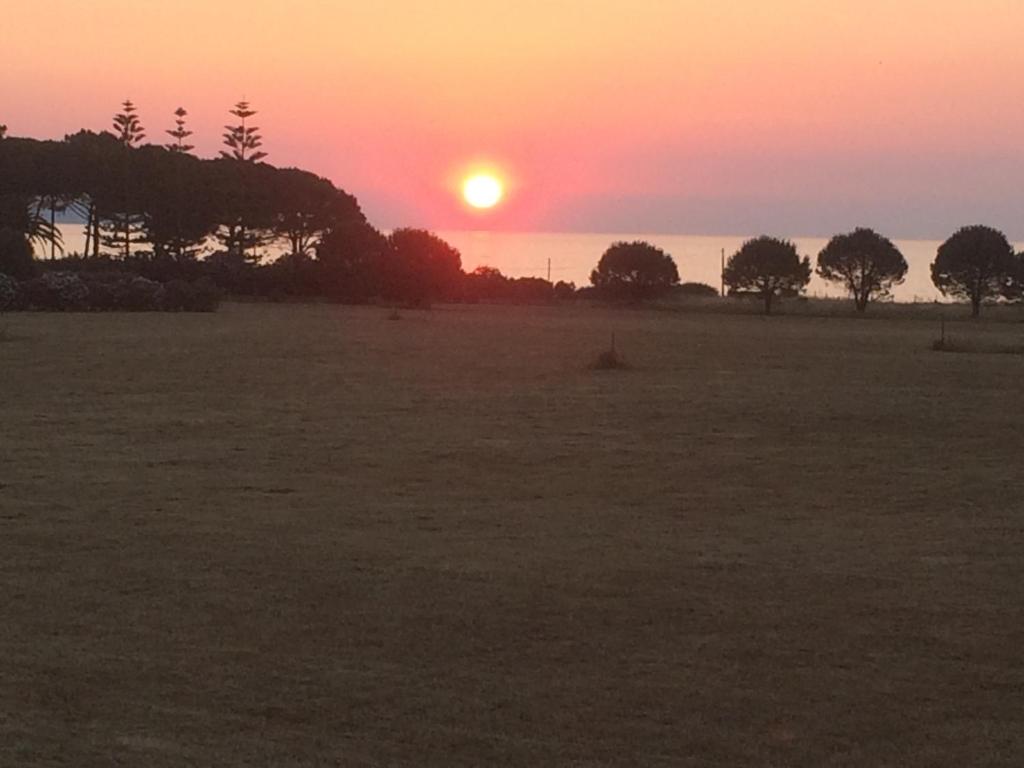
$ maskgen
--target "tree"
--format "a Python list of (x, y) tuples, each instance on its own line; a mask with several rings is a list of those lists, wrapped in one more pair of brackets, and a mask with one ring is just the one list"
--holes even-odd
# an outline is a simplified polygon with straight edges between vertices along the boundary
[(591, 274), (591, 282), (600, 295), (610, 298), (630, 298), (637, 301), (663, 294), (680, 281), (677, 268), (670, 255), (650, 244), (642, 241), (613, 243), (602, 256), (597, 267)]
[(993, 228), (981, 225), (962, 227), (939, 247), (936, 258), (931, 267), (932, 281), (943, 294), (969, 300), (972, 304), (972, 317), (978, 317), (983, 300), (1001, 297), (1012, 298), (1016, 290), (1019, 266), (1013, 250), (1003, 233)]
[(348, 215), (349, 201), (328, 180), (320, 178), (311, 173), (294, 169), (283, 169), (278, 171), (276, 203), (277, 211), (273, 229), (278, 236), (286, 241), (291, 255), (313, 256), (323, 234), (337, 219)]
[(43, 213), (44, 208), (40, 198), (30, 198), (18, 195), (5, 195), (0, 198), (0, 230), (10, 231), (14, 236), (6, 241), (9, 252), (17, 252), (20, 259), (20, 249), (13, 245), (14, 241), (19, 238), (25, 242), (30, 257), (36, 247), (42, 248), (51, 243), (55, 243), (63, 250), (60, 230), (53, 225)]
[(193, 131), (187, 129), (186, 124), (187, 111), (182, 107), (178, 107), (175, 111), (175, 128), (167, 130), (166, 133), (172, 137), (175, 141), (166, 145), (167, 149), (176, 153), (186, 154), (190, 152), (194, 149), (194, 145), (186, 144), (185, 140), (193, 134)]
[(203, 173), (203, 161), (189, 154), (172, 149), (150, 145), (139, 149), (136, 159), (138, 201), (141, 211), (141, 226), (145, 241), (152, 246), (153, 267), (161, 267), (161, 276), (168, 278), (188, 278), (203, 246), (218, 227), (214, 201)]
[(132, 148), (141, 142), (145, 134), (137, 109), (131, 100), (127, 99), (122, 105), (122, 111), (114, 116), (113, 125), (116, 137), (125, 147)]
[(253, 251), (252, 261), (258, 261), (255, 249), (269, 241), (266, 236), (256, 231), (251, 216), (255, 203), (254, 197), (255, 193), (247, 166), (256, 164), (268, 155), (259, 149), (263, 142), (258, 127), (248, 125), (247, 120), (258, 113), (244, 100), (237, 103), (230, 113), (239, 119), (239, 125), (225, 125), (224, 144), (229, 148), (220, 152), (222, 159), (237, 162), (235, 185), (230, 190), (233, 194), (224, 200), (228, 216), (218, 237), (228, 251), (243, 255), (249, 250)]
[(423, 304), (457, 297), (463, 276), (460, 252), (438, 236), (428, 231), (417, 229), (406, 228), (396, 230), (387, 238), (390, 249), (384, 273), (384, 293), (387, 297), (415, 304)]
[(809, 258), (800, 259), (795, 246), (791, 241), (761, 236), (747, 241), (729, 260), (724, 272), (724, 280), (731, 293), (752, 292), (762, 297), (765, 303), (765, 314), (771, 314), (774, 296), (798, 295), (810, 281), (811, 267)]
[(316, 250), (319, 268), (320, 292), (334, 301), (363, 302), (384, 294), (385, 273), (390, 254), (390, 246), (387, 238), (368, 224), (360, 214), (358, 218), (337, 221), (324, 233)]
[(122, 184), (116, 203), (116, 210), (109, 212), (106, 218), (101, 224), (102, 233), (100, 241), (105, 247), (112, 249), (126, 259), (130, 258), (133, 245), (145, 242), (142, 232), (142, 218), (136, 207), (134, 198), (131, 150), (145, 138), (145, 133), (135, 106), (128, 98), (122, 105), (122, 111), (113, 117), (113, 126), (116, 138), (126, 151), (122, 156)]
[(258, 150), (262, 143), (262, 139), (257, 126), (247, 126), (247, 120), (258, 113), (251, 109), (249, 103), (244, 100), (237, 103), (230, 113), (241, 121), (238, 125), (225, 125), (227, 131), (224, 135), (224, 142), (228, 149), (220, 151), (223, 158), (234, 159), (244, 162), (257, 162), (266, 157), (266, 153)]
[(870, 299), (888, 297), (893, 286), (902, 283), (908, 270), (908, 264), (899, 249), (888, 239), (870, 229), (857, 228), (853, 232), (834, 236), (819, 254), (817, 272), (823, 279), (842, 284), (853, 298), (858, 312), (864, 312)]
[(0, 226), (0, 275), (7, 275), (18, 280), (23, 280), (32, 277), (35, 269), (32, 247), (24, 235), (10, 228)]
[(124, 156), (129, 150), (110, 132), (95, 133), (91, 131), (82, 130), (74, 134), (66, 136), (63, 143), (67, 158), (63, 165), (68, 171), (64, 190), (72, 200), (72, 208), (77, 210), (85, 219), (85, 239), (84, 255), (97, 259), (100, 254), (100, 225), (110, 211), (115, 210), (115, 202), (123, 192), (124, 184), (111, 177), (110, 169), (127, 162)]

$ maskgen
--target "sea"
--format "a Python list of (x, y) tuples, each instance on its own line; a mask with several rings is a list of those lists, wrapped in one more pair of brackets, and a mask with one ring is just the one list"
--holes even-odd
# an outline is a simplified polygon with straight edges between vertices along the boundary
[[(589, 277), (604, 251), (614, 242), (642, 240), (657, 246), (673, 257), (683, 282), (702, 282), (720, 289), (722, 260), (737, 251), (749, 236), (737, 235), (692, 235), (633, 233), (591, 233), (440, 230), (436, 233), (460, 251), (464, 270), (470, 271), (480, 266), (495, 267), (508, 277), (538, 277), (574, 283), (578, 287), (589, 285)], [(904, 282), (892, 290), (892, 299), (903, 302), (930, 302), (943, 299), (931, 281), (930, 267), (941, 241), (930, 240), (893, 240), (908, 261), (909, 269)], [(80, 223), (60, 224), (67, 252), (80, 252), (84, 247), (84, 228)], [(841, 286), (829, 283), (814, 275), (807, 290), (807, 296), (836, 298), (846, 296)], [(827, 242), (827, 238), (791, 237), (801, 256), (810, 256), (813, 265), (817, 255)], [(275, 254), (271, 247), (267, 256), (272, 259)]]

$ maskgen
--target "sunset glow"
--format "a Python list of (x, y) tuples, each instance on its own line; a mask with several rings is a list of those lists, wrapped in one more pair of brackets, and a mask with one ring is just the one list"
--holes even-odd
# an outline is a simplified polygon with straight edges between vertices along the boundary
[(468, 157), (498, 157), (516, 172), (516, 188), (487, 216), (487, 226), (501, 229), (702, 233), (780, 231), (813, 236), (870, 223), (896, 236), (944, 236), (952, 221), (985, 220), (1023, 236), (1024, 101), (1018, 98), (1017, 74), (1024, 69), (1024, 4), (1008, 0), (887, 2), (882, 0), (704, 2), (692, 0), (631, 5), (618, 0), (500, 3), (493, 0), (335, 4), (314, 0), (251, 4), (240, 15), (233, 6), (189, 0), (173, 3), (55, 0), (44, 5), (19, 2), (6, 9), (0, 37), (8, 64), (0, 73), (3, 115), (11, 134), (58, 138), (81, 127), (102, 130), (125, 97), (135, 100), (150, 139), (159, 142), (178, 105), (188, 109), (198, 154), (216, 155), (229, 107), (244, 96), (257, 111), (270, 163), (314, 169), (356, 196), (378, 226), (479, 227), (479, 210), (468, 207), (448, 175)]

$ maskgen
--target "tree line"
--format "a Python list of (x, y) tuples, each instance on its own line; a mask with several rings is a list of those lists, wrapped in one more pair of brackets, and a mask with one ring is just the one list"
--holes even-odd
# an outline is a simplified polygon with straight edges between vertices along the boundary
[[(382, 300), (418, 305), (439, 301), (541, 301), (585, 295), (611, 300), (642, 300), (671, 293), (718, 295), (711, 286), (681, 282), (672, 256), (646, 242), (614, 243), (600, 259), (586, 288), (534, 278), (511, 279), (489, 266), (465, 274), (458, 251), (430, 231), (401, 228), (386, 235), (370, 225), (353, 196), (310, 171), (269, 165), (254, 110), (245, 100), (233, 106), (218, 157), (207, 159), (196, 157), (186, 109), (175, 109), (162, 144), (144, 143), (147, 133), (135, 104), (126, 99), (105, 132), (82, 130), (57, 142), (9, 137), (0, 125), (0, 273), (29, 284), (20, 294), (24, 305), (59, 308), (65, 295), (76, 297), (70, 308), (146, 308), (154, 302), (139, 299), (158, 290), (115, 275), (137, 277), (156, 285), (177, 284), (163, 295), (183, 296), (181, 284), (203, 280), (230, 294), (271, 297), (319, 297), (348, 302)], [(988, 300), (1016, 301), (1024, 294), (1024, 262), (1000, 232), (982, 225), (961, 228), (940, 247), (932, 267), (933, 282), (944, 295), (969, 301), (975, 316)], [(887, 297), (907, 274), (907, 261), (891, 241), (868, 228), (833, 237), (817, 257), (817, 275), (844, 287), (861, 313), (873, 301)], [(730, 296), (759, 296), (769, 314), (778, 298), (802, 294), (811, 279), (812, 264), (787, 240), (763, 236), (747, 241), (729, 260), (722, 275)], [(84, 222), (85, 242), (82, 252), (66, 253), (57, 220), (70, 214)], [(194, 302), (178, 299), (172, 304), (209, 306), (211, 290), (204, 288)], [(284, 253), (271, 262), (265, 256), (271, 243)], [(127, 295), (110, 297), (111, 286), (122, 286)], [(39, 273), (67, 274), (57, 279)]]
[[(931, 267), (932, 281), (943, 295), (969, 302), (975, 318), (986, 301), (1018, 301), (1024, 298), (1024, 253), (1017, 254), (1003, 233), (986, 225), (963, 226), (940, 246)], [(891, 240), (868, 228), (862, 228), (832, 237), (817, 256), (816, 273), (825, 280), (840, 285), (854, 301), (857, 312), (864, 312), (870, 302), (890, 297), (892, 289), (903, 282), (908, 270), (907, 260)], [(765, 313), (770, 314), (777, 298), (800, 295), (809, 284), (813, 271), (809, 256), (801, 258), (792, 241), (761, 235), (745, 242), (729, 259), (722, 276), (730, 296), (758, 296), (764, 303)], [(605, 253), (590, 278), (595, 290), (606, 297), (640, 300), (666, 294), (681, 286), (676, 265), (667, 253), (644, 241), (614, 243)]]

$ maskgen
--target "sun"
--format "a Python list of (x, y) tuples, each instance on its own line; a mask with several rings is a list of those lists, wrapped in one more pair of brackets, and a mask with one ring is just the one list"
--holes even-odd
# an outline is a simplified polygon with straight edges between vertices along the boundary
[(465, 201), (471, 206), (478, 209), (487, 209), (492, 208), (504, 198), (504, 185), (500, 179), (493, 174), (485, 173), (479, 173), (468, 177), (464, 180), (462, 190)]

